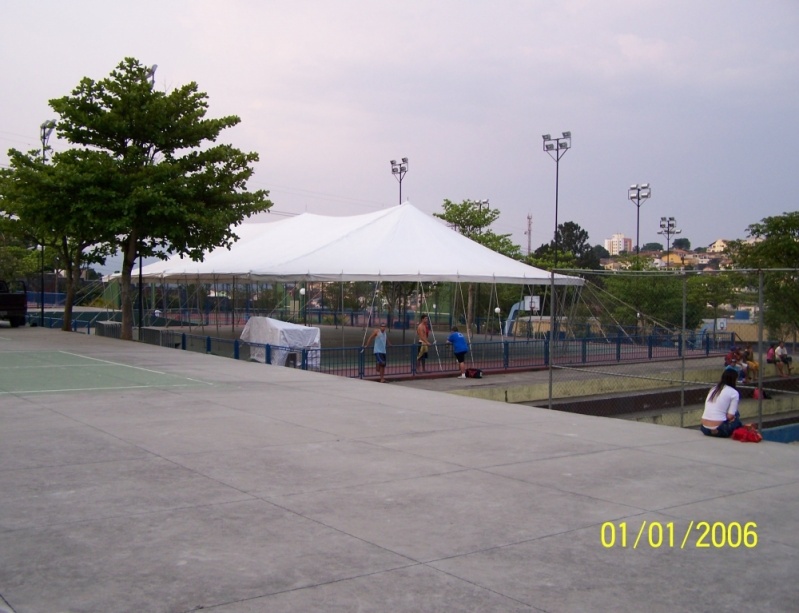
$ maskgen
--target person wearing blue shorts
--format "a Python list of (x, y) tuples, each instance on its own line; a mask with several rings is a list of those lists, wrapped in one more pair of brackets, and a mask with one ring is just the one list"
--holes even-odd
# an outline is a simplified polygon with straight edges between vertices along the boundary
[(387, 361), (387, 346), (391, 344), (387, 335), (385, 323), (381, 323), (379, 328), (374, 330), (372, 334), (362, 347), (364, 348), (370, 344), (374, 339), (374, 353), (376, 364), (376, 369), (380, 377), (379, 381), (382, 383), (385, 382), (385, 372)]
[(465, 357), (469, 349), (467, 340), (458, 330), (457, 326), (453, 326), (452, 331), (446, 342), (452, 345), (454, 355), (458, 362), (460, 373), (459, 378), (466, 378), (465, 371), (466, 367), (465, 362)]

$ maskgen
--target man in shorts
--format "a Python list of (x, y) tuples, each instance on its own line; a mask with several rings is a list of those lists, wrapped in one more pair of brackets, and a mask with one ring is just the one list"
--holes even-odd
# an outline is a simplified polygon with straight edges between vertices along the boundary
[(423, 314), (417, 327), (416, 331), (418, 343), (417, 362), (417, 369), (424, 373), (430, 344), (429, 337), (429, 318), (427, 314)]
[(364, 349), (374, 338), (374, 353), (376, 364), (376, 370), (380, 377), (379, 381), (382, 383), (385, 382), (385, 370), (387, 362), (387, 346), (391, 344), (387, 335), (385, 323), (381, 323), (379, 328), (374, 330), (372, 334), (363, 346)]
[(454, 355), (458, 362), (460, 373), (459, 378), (466, 378), (465, 371), (466, 367), (465, 362), (465, 357), (468, 352), (468, 343), (463, 334), (459, 332), (457, 327), (453, 325), (452, 330), (446, 342), (452, 345)]

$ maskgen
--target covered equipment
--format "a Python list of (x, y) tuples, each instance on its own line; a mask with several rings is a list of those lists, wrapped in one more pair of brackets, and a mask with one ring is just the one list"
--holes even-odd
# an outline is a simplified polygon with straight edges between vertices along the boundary
[(265, 363), (266, 359), (265, 345), (270, 345), (271, 359), (271, 364), (281, 366), (286, 365), (293, 360), (295, 366), (299, 366), (298, 357), (304, 349), (308, 349), (307, 356), (307, 369), (316, 370), (320, 365), (320, 353), (321, 345), (319, 328), (303, 326), (267, 317), (250, 317), (241, 334), (240, 339), (251, 344), (250, 355), (252, 360)]

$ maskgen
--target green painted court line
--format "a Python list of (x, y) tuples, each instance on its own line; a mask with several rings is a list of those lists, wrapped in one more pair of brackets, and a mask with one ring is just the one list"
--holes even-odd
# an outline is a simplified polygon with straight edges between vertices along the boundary
[(213, 384), (184, 376), (115, 362), (65, 351), (43, 352), (18, 352), (0, 352), (0, 395), (55, 393), (97, 391), (111, 391), (187, 387)]

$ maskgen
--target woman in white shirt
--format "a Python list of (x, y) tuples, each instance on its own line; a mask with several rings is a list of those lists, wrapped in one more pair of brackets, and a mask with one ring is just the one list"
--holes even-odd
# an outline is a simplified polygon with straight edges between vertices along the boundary
[(738, 373), (734, 368), (726, 368), (722, 374), (720, 381), (709, 393), (705, 402), (705, 408), (702, 417), (701, 431), (707, 436), (730, 437), (733, 431), (742, 426), (738, 410), (739, 398), (739, 393), (736, 388)]

